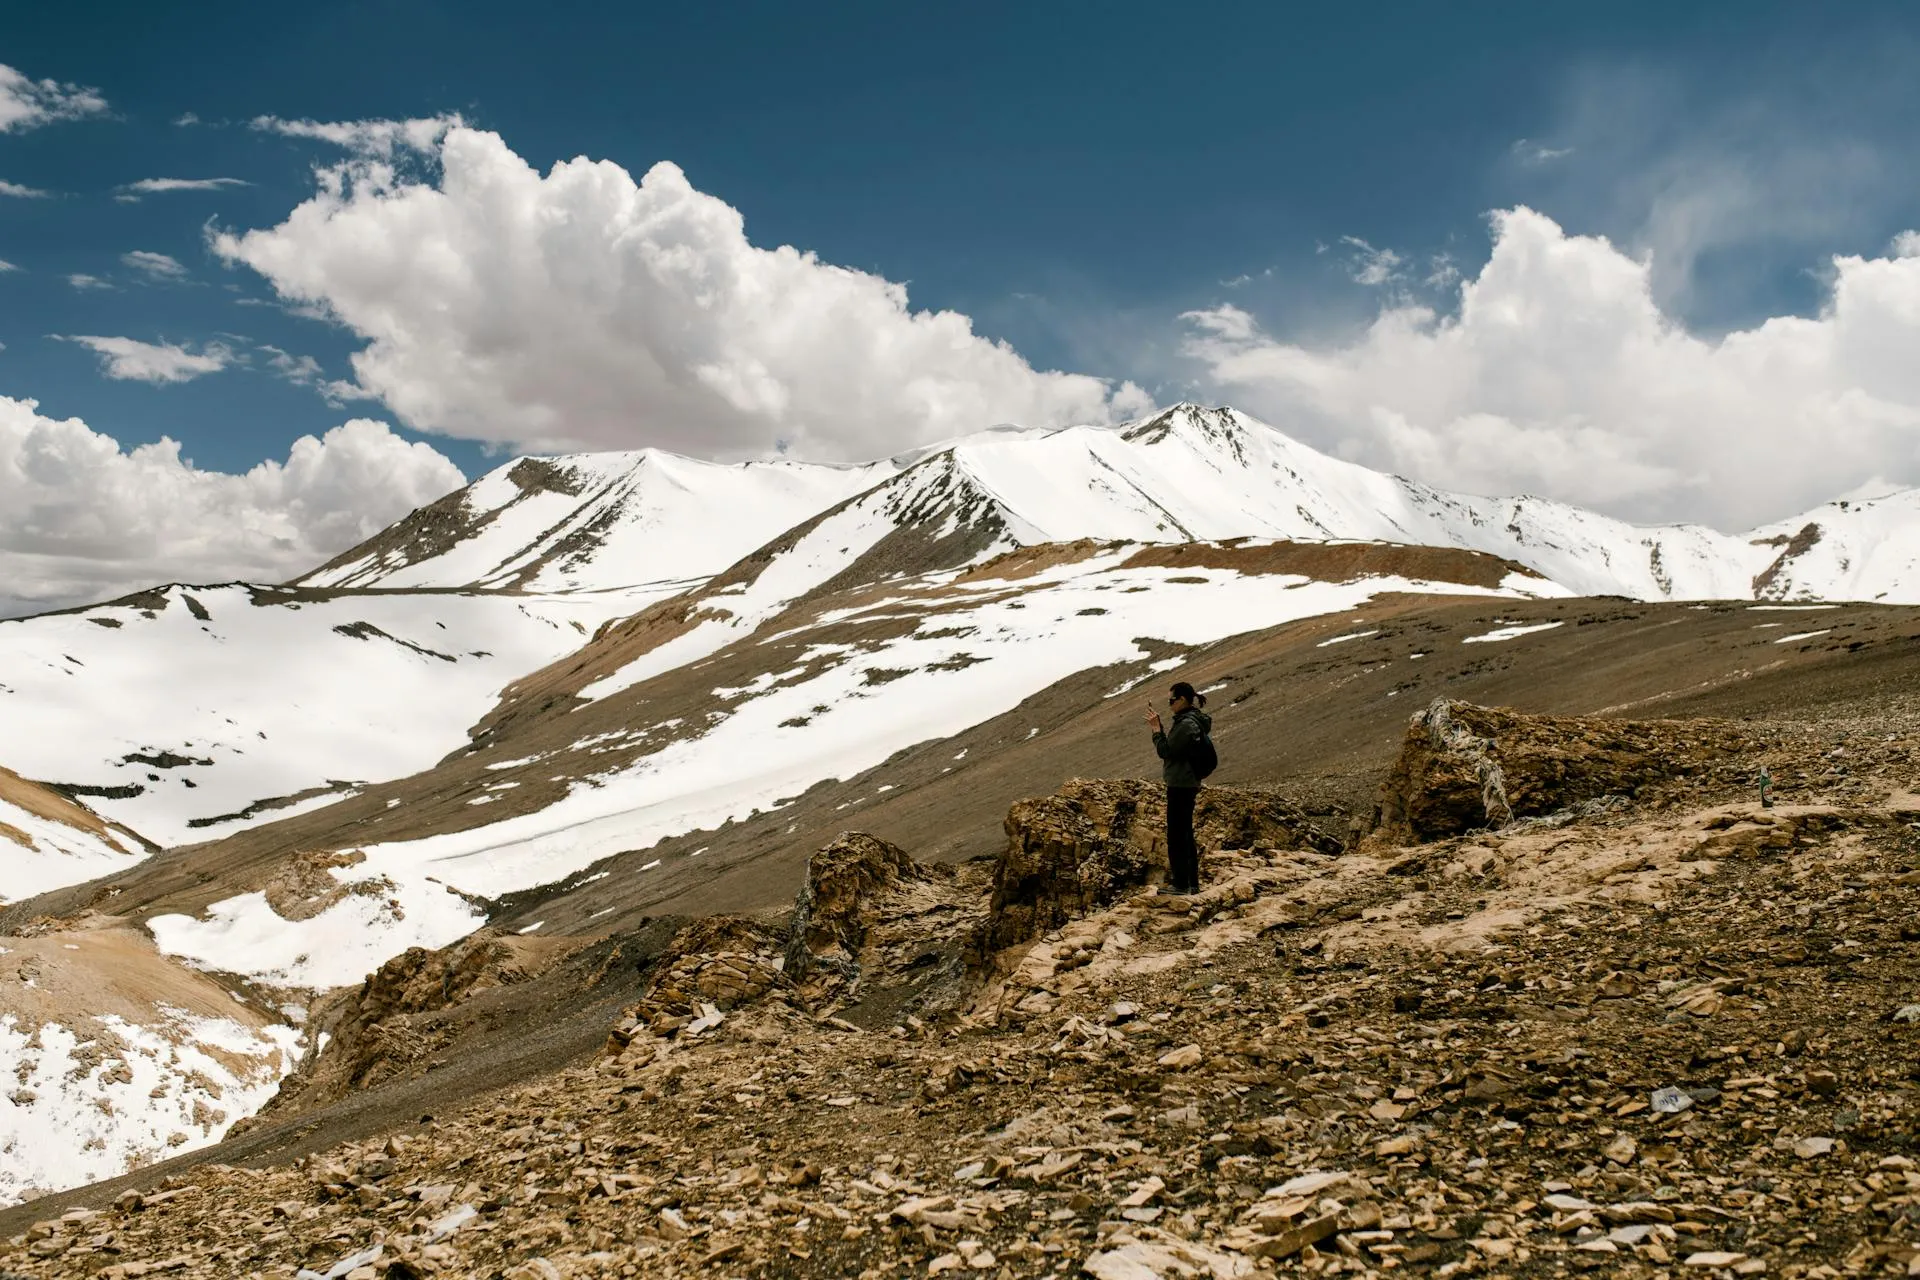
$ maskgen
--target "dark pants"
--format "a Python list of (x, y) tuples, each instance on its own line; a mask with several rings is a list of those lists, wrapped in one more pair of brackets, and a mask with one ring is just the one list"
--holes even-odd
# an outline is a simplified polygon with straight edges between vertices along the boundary
[(1196, 891), (1199, 887), (1198, 851), (1193, 832), (1193, 816), (1199, 788), (1169, 786), (1167, 790), (1166, 829), (1170, 884), (1177, 890)]

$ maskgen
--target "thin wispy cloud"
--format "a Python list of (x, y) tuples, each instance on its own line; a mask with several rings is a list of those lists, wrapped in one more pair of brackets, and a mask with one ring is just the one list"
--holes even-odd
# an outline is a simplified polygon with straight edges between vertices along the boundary
[(146, 382), (157, 385), (179, 383), (222, 370), (236, 363), (236, 353), (224, 343), (209, 343), (196, 350), (167, 342), (149, 343), (126, 337), (90, 335), (52, 335), (60, 339), (86, 347), (100, 357), (104, 374), (114, 380)]
[(115, 199), (123, 203), (133, 203), (148, 195), (192, 191), (208, 191), (251, 186), (249, 181), (231, 177), (215, 177), (196, 179), (164, 178), (151, 178), (124, 185), (117, 190)]
[(369, 398), (350, 382), (328, 378), (319, 362), (310, 355), (297, 355), (270, 344), (256, 344), (258, 352), (265, 353), (268, 371), (290, 383), (315, 390), (327, 404), (338, 407), (350, 400)]
[[(1569, 77), (1541, 134), (1562, 148), (1577, 148), (1578, 160), (1527, 168), (1525, 192), (1539, 206), (1573, 214), (1634, 256), (1651, 261), (1655, 302), (1675, 316), (1714, 332), (1747, 327), (1776, 307), (1784, 286), (1768, 264), (1818, 261), (1840, 247), (1863, 251), (1912, 219), (1913, 164), (1920, 159), (1920, 135), (1893, 125), (1912, 102), (1912, 40), (1769, 62), (1764, 82), (1731, 95), (1675, 66), (1644, 58), (1590, 64)], [(1804, 299), (1805, 280), (1784, 290)]]
[(76, 290), (101, 290), (110, 289), (114, 287), (110, 281), (97, 276), (85, 273), (71, 273), (66, 278), (69, 285)]
[(108, 109), (106, 101), (95, 89), (48, 79), (34, 80), (9, 65), (0, 64), (0, 133), (20, 132), (61, 120), (70, 120), (103, 113)]
[(402, 150), (425, 154), (434, 152), (448, 131), (465, 123), (457, 113), (438, 116), (403, 120), (374, 120), (323, 122), (309, 119), (291, 120), (269, 115), (257, 116), (249, 123), (252, 129), (288, 137), (326, 142), (360, 155), (387, 158)]
[(1531, 166), (1544, 165), (1573, 154), (1575, 149), (1570, 146), (1557, 148), (1526, 138), (1516, 139), (1510, 149), (1512, 156), (1521, 164)]
[(1358, 283), (1372, 287), (1383, 286), (1399, 278), (1404, 260), (1400, 254), (1389, 248), (1376, 248), (1366, 240), (1353, 236), (1343, 236), (1341, 242), (1353, 251), (1352, 278)]
[(166, 254), (149, 251), (132, 251), (122, 255), (122, 263), (154, 280), (177, 280), (187, 278), (188, 269), (177, 260)]
[(13, 272), (21, 270), (16, 265), (5, 260), (0, 260), (0, 273)]
[(51, 193), (46, 190), (4, 180), (0, 180), (0, 197), (22, 198), (29, 199), (49, 197)]
[(1423, 282), (1431, 288), (1446, 288), (1458, 282), (1462, 274), (1450, 255), (1446, 253), (1438, 253), (1429, 258), (1429, 272)]

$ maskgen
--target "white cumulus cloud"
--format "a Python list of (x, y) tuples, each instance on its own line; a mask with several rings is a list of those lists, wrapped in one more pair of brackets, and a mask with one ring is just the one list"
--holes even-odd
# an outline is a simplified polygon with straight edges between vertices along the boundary
[(188, 271), (180, 262), (168, 255), (152, 251), (136, 250), (122, 255), (121, 261), (127, 266), (139, 271), (153, 279), (176, 280), (186, 278)]
[(43, 189), (28, 186), (0, 179), (0, 197), (32, 199), (48, 197), (51, 193)]
[(1651, 262), (1627, 256), (1605, 239), (1570, 235), (1544, 214), (1520, 207), (1494, 215), (1494, 252), (1478, 276), (1460, 284), (1457, 315), (1390, 301), (1362, 337), (1342, 345), (1318, 346), (1275, 339), (1242, 310), (1228, 306), (1188, 314), (1189, 345), (1223, 395), (1349, 458), (1441, 485), (1485, 493), (1528, 491), (1643, 520), (1703, 520), (1733, 530), (1802, 511), (1870, 481), (1920, 485), (1920, 258), (1920, 236), (1903, 235), (1890, 258), (1835, 257), (1826, 303), (1814, 317), (1781, 316), (1716, 339), (1697, 337), (1661, 311), (1650, 284)]
[(166, 342), (150, 343), (126, 337), (89, 335), (62, 335), (63, 339), (85, 346), (101, 357), (103, 370), (109, 378), (158, 384), (179, 383), (222, 370), (236, 361), (235, 353), (226, 345), (216, 342), (206, 344), (197, 350)]
[(964, 314), (912, 310), (905, 286), (789, 248), (752, 245), (739, 211), (694, 188), (677, 165), (658, 163), (638, 182), (618, 164), (576, 159), (539, 174), (493, 134), (451, 124), (440, 139), (435, 180), (402, 178), (368, 139), (406, 140), (426, 134), (419, 121), (383, 131), (360, 125), (311, 128), (310, 135), (357, 147), (363, 154), (323, 174), (319, 192), (275, 228), (213, 235), (214, 251), (267, 277), (285, 301), (319, 310), (367, 340), (352, 362), (359, 386), (415, 428), (517, 447), (547, 449), (661, 446), (711, 457), (740, 457), (786, 446), (796, 455), (824, 459), (864, 458), (1005, 421), (1038, 425), (1101, 421), (1150, 408), (1145, 392), (1089, 376), (1037, 371), (1008, 346), (977, 334)]
[(28, 130), (55, 121), (79, 118), (107, 111), (107, 102), (93, 89), (48, 79), (34, 80), (10, 66), (0, 63), (0, 133)]
[(70, 286), (77, 290), (110, 289), (114, 286), (107, 280), (97, 276), (85, 273), (72, 273), (66, 277)]
[(197, 469), (171, 438), (129, 450), (77, 419), (56, 420), (39, 415), (36, 402), (0, 397), (0, 617), (104, 599), (168, 581), (283, 581), (329, 559), (412, 510), (466, 483), (453, 463), (426, 444), (404, 442), (384, 423), (361, 419), (294, 441), (285, 461), (264, 461), (242, 475)]

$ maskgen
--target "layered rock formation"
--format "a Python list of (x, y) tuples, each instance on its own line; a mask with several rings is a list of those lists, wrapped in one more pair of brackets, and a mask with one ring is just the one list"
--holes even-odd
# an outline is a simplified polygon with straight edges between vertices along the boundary
[(1646, 789), (1670, 789), (1700, 778), (1736, 788), (1756, 779), (1769, 745), (1764, 735), (1736, 724), (1710, 720), (1662, 721), (1532, 715), (1439, 698), (1410, 720), (1400, 754), (1382, 788), (1371, 826), (1377, 839), (1385, 844), (1429, 841), (1476, 830), (1498, 828), (1516, 819), (1546, 816), (1604, 798), (1632, 801)]

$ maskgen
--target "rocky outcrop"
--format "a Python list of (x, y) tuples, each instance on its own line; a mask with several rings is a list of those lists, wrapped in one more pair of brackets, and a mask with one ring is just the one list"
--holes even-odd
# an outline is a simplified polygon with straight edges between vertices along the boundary
[(386, 962), (357, 988), (318, 1008), (313, 1024), (327, 1036), (324, 1051), (312, 1054), (287, 1079), (259, 1115), (275, 1116), (323, 1105), (403, 1074), (425, 1063), (456, 1031), (436, 1016), (491, 989), (524, 981), (545, 970), (561, 952), (554, 944), (483, 930), (439, 951), (412, 948)]
[[(1144, 885), (1165, 861), (1165, 797), (1162, 785), (1139, 780), (1074, 780), (1050, 796), (1019, 801), (1010, 809), (1005, 825), (1009, 842), (996, 867), (988, 915), (976, 937), (972, 958), (983, 963), (992, 953), (1040, 935), (1109, 902), (1129, 888)], [(1301, 809), (1272, 791), (1253, 788), (1207, 787), (1196, 805), (1195, 832), (1203, 857), (1213, 849), (1310, 848), (1331, 854), (1340, 851), (1340, 841), (1317, 827)]]
[(1754, 745), (1738, 726), (1718, 721), (1641, 721), (1534, 715), (1440, 698), (1411, 718), (1401, 750), (1382, 789), (1373, 817), (1373, 836), (1387, 844), (1421, 843), (1480, 829), (1496, 829), (1516, 819), (1545, 816), (1606, 797), (1635, 798), (1648, 786), (1705, 773), (1738, 774), (1743, 755)]
[(696, 1036), (720, 1025), (727, 1015), (767, 999), (813, 1016), (892, 1021), (916, 1013), (931, 1016), (959, 1002), (964, 975), (963, 952), (985, 911), (987, 888), (984, 868), (917, 864), (897, 846), (865, 833), (844, 833), (813, 855), (786, 931), (740, 917), (713, 917), (682, 928), (655, 963), (646, 998), (624, 1011), (607, 1046), (611, 1054), (627, 1053), (639, 1039)]
[(735, 916), (714, 916), (694, 922), (681, 930), (656, 959), (646, 998), (625, 1010), (613, 1029), (608, 1051), (619, 1052), (644, 1031), (666, 1037), (707, 1020), (717, 1025), (718, 1016), (756, 1000), (777, 989), (791, 986), (781, 971), (783, 940), (778, 932), (758, 922)]
[(902, 849), (865, 833), (844, 833), (810, 857), (805, 881), (797, 895), (785, 957), (785, 973), (798, 983), (825, 972), (858, 981), (860, 953), (867, 937), (875, 895), (922, 876), (919, 868)]

